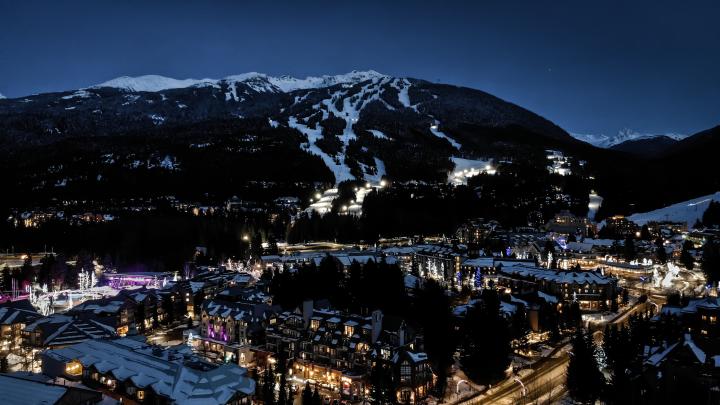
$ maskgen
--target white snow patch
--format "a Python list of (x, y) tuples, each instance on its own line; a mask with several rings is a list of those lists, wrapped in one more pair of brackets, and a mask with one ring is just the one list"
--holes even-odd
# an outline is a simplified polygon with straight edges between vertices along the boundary
[(344, 160), (341, 162), (336, 161), (337, 158), (332, 157), (320, 149), (315, 143), (322, 138), (322, 128), (319, 124), (315, 130), (305, 125), (299, 123), (295, 117), (290, 117), (288, 121), (289, 127), (297, 129), (308, 137), (308, 143), (302, 145), (303, 149), (316, 155), (320, 156), (326, 165), (334, 174), (336, 183), (339, 183), (346, 180), (353, 180), (354, 178), (350, 172), (350, 168), (344, 163)]
[(644, 213), (635, 213), (626, 218), (639, 225), (643, 225), (651, 221), (669, 221), (686, 222), (688, 227), (692, 227), (698, 219), (701, 219), (703, 214), (708, 207), (711, 201), (720, 201), (720, 191), (713, 194), (678, 203), (652, 211)]
[(67, 95), (60, 98), (67, 100), (75, 98), (89, 98), (92, 94), (85, 90), (81, 89), (69, 95)]
[(154, 92), (171, 89), (194, 87), (218, 87), (221, 82), (227, 83), (230, 87), (239, 82), (246, 84), (254, 90), (260, 92), (289, 92), (300, 89), (319, 88), (328, 87), (339, 84), (356, 83), (387, 77), (373, 70), (367, 71), (353, 71), (349, 73), (331, 76), (309, 77), (302, 79), (287, 76), (275, 77), (256, 72), (252, 72), (229, 76), (222, 79), (175, 79), (157, 75), (147, 75), (135, 77), (122, 76), (91, 87), (97, 88), (102, 87), (108, 87), (121, 89), (134, 92), (144, 91), (149, 92)]
[(570, 135), (577, 139), (601, 148), (608, 148), (617, 145), (626, 141), (632, 141), (657, 138), (663, 135), (675, 140), (681, 140), (687, 137), (689, 135), (674, 133), (666, 133), (662, 134), (652, 133), (644, 133), (625, 128), (621, 130), (614, 136), (610, 136), (603, 134), (592, 134), (570, 133)]
[(430, 126), (430, 130), (432, 134), (440, 138), (442, 138), (448, 140), (452, 146), (459, 150), (461, 149), (461, 145), (456, 141), (448, 136), (438, 129), (440, 122), (436, 120), (435, 120), (433, 124)]
[(116, 88), (134, 92), (155, 92), (165, 90), (190, 87), (195, 86), (212, 85), (217, 81), (210, 79), (175, 79), (157, 75), (144, 75), (136, 77), (123, 76), (99, 84), (91, 87), (97, 88), (106, 87)]
[(371, 133), (372, 133), (373, 136), (379, 139), (389, 140), (393, 140), (390, 138), (381, 131), (372, 129), (371, 129), (367, 131)]
[(165, 117), (162, 116), (157, 114), (152, 114), (148, 116), (153, 122), (156, 125), (160, 125), (164, 123), (165, 121)]
[(277, 128), (279, 125), (278, 121), (273, 120), (269, 118), (268, 119), (269, 123), (272, 128)]
[(455, 166), (454, 170), (448, 174), (448, 180), (449, 182), (456, 185), (463, 185), (467, 184), (467, 179), (483, 172), (493, 175), (497, 172), (491, 159), (486, 160), (480, 159), (468, 159), (456, 157), (451, 158)]

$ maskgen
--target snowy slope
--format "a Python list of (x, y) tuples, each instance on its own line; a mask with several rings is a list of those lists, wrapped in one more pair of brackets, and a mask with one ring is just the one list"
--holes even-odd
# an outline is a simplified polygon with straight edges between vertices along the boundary
[(601, 148), (609, 148), (627, 141), (633, 141), (646, 139), (650, 139), (662, 136), (666, 136), (675, 140), (680, 140), (686, 138), (688, 135), (673, 133), (660, 134), (644, 133), (638, 132), (627, 128), (618, 132), (618, 134), (614, 136), (610, 136), (603, 134), (591, 134), (569, 133), (577, 139)]
[(0, 99), (5, 99), (6, 98), (1, 92), (0, 95)]
[(130, 91), (138, 92), (142, 91), (147, 92), (155, 92), (163, 90), (182, 88), (201, 85), (212, 85), (217, 81), (210, 79), (204, 79), (200, 80), (194, 79), (184, 79), (180, 80), (157, 75), (145, 75), (136, 77), (123, 76), (113, 79), (91, 87), (96, 88), (107, 87), (123, 89)]
[(171, 89), (194, 87), (217, 86), (223, 83), (230, 85), (237, 83), (245, 83), (258, 92), (290, 92), (295, 90), (304, 89), (328, 87), (339, 84), (348, 83), (357, 83), (377, 78), (382, 78), (386, 76), (370, 69), (369, 71), (353, 71), (349, 73), (331, 76), (327, 75), (316, 77), (308, 77), (301, 79), (288, 76), (275, 77), (256, 72), (252, 72), (231, 76), (221, 79), (177, 79), (156, 75), (147, 75), (135, 77), (122, 76), (91, 87), (95, 88), (108, 87), (132, 91), (139, 91), (154, 92)]
[(629, 216), (628, 219), (640, 225), (646, 224), (651, 221), (671, 221), (686, 222), (690, 228), (696, 221), (701, 218), (711, 201), (720, 201), (720, 191), (716, 193), (691, 200), (682, 202), (652, 211), (644, 213), (637, 213)]

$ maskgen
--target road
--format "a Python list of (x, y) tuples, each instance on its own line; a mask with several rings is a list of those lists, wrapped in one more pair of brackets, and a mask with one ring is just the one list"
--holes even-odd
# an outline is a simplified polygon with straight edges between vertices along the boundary
[(532, 373), (523, 377), (510, 377), (480, 396), (463, 401), (457, 405), (501, 404), (522, 404), (539, 402), (546, 397), (556, 397), (562, 393), (564, 389), (567, 365), (570, 360), (566, 350), (570, 346), (567, 344), (558, 349), (553, 356), (538, 361), (537, 366)]

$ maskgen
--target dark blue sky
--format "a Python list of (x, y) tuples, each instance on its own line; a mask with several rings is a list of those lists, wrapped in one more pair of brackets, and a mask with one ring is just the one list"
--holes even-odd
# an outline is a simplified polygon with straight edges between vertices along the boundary
[(720, 1), (473, 1), (294, 1), (99, 1), (0, 1), (0, 92), (8, 97), (87, 86), (123, 75), (159, 74), (179, 78), (219, 77), (250, 71), (299, 76), (342, 73), (355, 69), (373, 69), (387, 74), (420, 78), (482, 89), (539, 113), (572, 132), (614, 134), (624, 126), (641, 132), (692, 133), (720, 123)]

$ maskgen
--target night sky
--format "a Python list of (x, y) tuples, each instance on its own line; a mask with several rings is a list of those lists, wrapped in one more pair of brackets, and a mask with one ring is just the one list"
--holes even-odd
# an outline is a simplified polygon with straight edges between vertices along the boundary
[(720, 124), (720, 1), (468, 1), (340, 1), (172, 1), (0, 1), (0, 93), (9, 97), (88, 86), (122, 75), (158, 74), (178, 78), (216, 78), (255, 70), (274, 75), (287, 74), (300, 77), (370, 69), (391, 75), (413, 77), (482, 89), (541, 114), (571, 132), (616, 134), (622, 128), (654, 133), (691, 133)]

